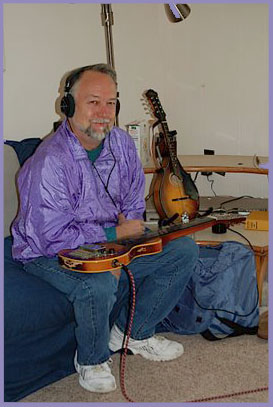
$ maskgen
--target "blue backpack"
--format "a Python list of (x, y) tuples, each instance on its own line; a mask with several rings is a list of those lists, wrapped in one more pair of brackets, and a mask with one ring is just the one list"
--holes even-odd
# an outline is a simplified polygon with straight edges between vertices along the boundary
[(256, 334), (258, 329), (259, 313), (259, 297), (257, 285), (255, 256), (252, 250), (240, 243), (231, 241), (214, 246), (200, 247), (200, 256), (192, 276), (177, 305), (171, 312), (156, 328), (156, 332), (172, 332), (187, 335), (200, 333), (203, 337), (209, 340), (216, 340), (244, 334)]

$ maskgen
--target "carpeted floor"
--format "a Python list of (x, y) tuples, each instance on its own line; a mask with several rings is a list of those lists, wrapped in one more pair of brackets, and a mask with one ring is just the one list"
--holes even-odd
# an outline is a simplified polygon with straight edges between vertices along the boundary
[[(189, 336), (182, 336), (171, 334), (163, 334), (167, 337), (183, 343), (185, 352), (179, 359), (168, 362), (151, 362), (144, 359), (140, 356), (128, 356), (126, 360), (125, 383), (128, 396), (136, 402), (142, 403), (155, 402), (164, 403), (168, 402), (179, 403), (191, 401), (205, 401), (217, 403), (224, 403), (249, 402), (264, 403), (268, 402), (268, 391), (264, 390), (268, 385), (268, 342), (255, 336), (244, 336), (213, 342), (208, 342), (199, 335)], [(117, 390), (107, 394), (90, 393), (79, 386), (77, 373), (72, 375), (36, 392), (21, 400), (21, 402), (94, 402), (100, 403), (127, 402), (120, 389), (119, 376), (119, 354), (114, 354), (112, 369), (117, 381)]]

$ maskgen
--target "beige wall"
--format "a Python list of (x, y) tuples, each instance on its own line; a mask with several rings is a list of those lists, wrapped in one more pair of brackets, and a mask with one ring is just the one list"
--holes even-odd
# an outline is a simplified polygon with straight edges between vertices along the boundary
[[(113, 29), (116, 69), (118, 74), (121, 105), (120, 127), (132, 120), (146, 118), (141, 100), (142, 91), (150, 87), (157, 91), (167, 116), (169, 127), (177, 130), (178, 150), (179, 154), (202, 154), (204, 148), (214, 149), (217, 154), (268, 155), (268, 4), (191, 4), (191, 15), (182, 23), (172, 24), (167, 20), (162, 4), (112, 4), (115, 22)], [(29, 137), (43, 137), (51, 131), (53, 122), (59, 119), (58, 100), (62, 91), (60, 80), (67, 71), (79, 66), (106, 61), (104, 35), (100, 17), (100, 4), (4, 4), (4, 50), (5, 54), (4, 79), (4, 138), (20, 140)], [(214, 174), (214, 188), (217, 194), (248, 194), (258, 196), (267, 196), (267, 178), (263, 176), (228, 175), (224, 178)], [(210, 186), (205, 177), (199, 176), (197, 185), (202, 194), (211, 195)]]

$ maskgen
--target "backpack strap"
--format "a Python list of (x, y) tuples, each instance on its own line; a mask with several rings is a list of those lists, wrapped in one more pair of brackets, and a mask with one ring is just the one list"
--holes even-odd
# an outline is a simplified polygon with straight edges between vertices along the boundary
[(206, 339), (210, 341), (214, 341), (223, 339), (229, 337), (234, 337), (239, 336), (244, 334), (251, 335), (256, 335), (258, 331), (258, 326), (250, 327), (245, 327), (238, 324), (225, 318), (220, 317), (216, 315), (216, 318), (220, 320), (220, 322), (221, 322), (230, 328), (233, 329), (233, 332), (221, 338), (217, 337), (208, 329), (202, 332), (201, 335)]
[(258, 325), (253, 327), (245, 327), (241, 325), (222, 317), (216, 316), (221, 322), (229, 327), (234, 330), (237, 334), (238, 335), (246, 334), (250, 335), (254, 335), (257, 334), (258, 330)]
[(215, 341), (220, 340), (225, 338), (221, 338), (217, 337), (213, 334), (212, 333), (209, 329), (206, 330), (200, 333), (202, 336), (203, 337), (207, 340), (211, 341)]

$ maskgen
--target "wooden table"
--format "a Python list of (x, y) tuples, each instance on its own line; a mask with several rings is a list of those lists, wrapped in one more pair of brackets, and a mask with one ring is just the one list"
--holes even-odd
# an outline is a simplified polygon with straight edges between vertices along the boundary
[[(177, 155), (185, 171), (189, 172), (212, 172), (235, 173), (243, 173), (268, 175), (268, 169), (263, 167), (268, 161), (268, 157), (255, 155), (251, 156), (229, 155)], [(244, 230), (244, 225), (237, 225), (232, 228), (242, 233), (250, 240), (254, 249), (256, 261), (258, 287), (261, 305), (263, 284), (267, 272), (268, 264), (268, 232)], [(194, 238), (198, 244), (206, 244), (213, 245), (218, 244), (223, 241), (232, 240), (239, 241), (246, 244), (246, 241), (238, 235), (229, 231), (221, 235), (212, 233), (210, 228), (196, 233)], [(152, 174), (156, 172), (155, 164), (151, 162), (152, 163), (144, 167), (145, 174)]]
[[(241, 173), (268, 174), (268, 169), (259, 166), (268, 163), (268, 157), (262, 156), (258, 156), (222, 155), (178, 155), (179, 160), (186, 172), (200, 172), (200, 171)], [(150, 164), (144, 167), (144, 172), (147, 174), (155, 172), (155, 165), (151, 162)]]

